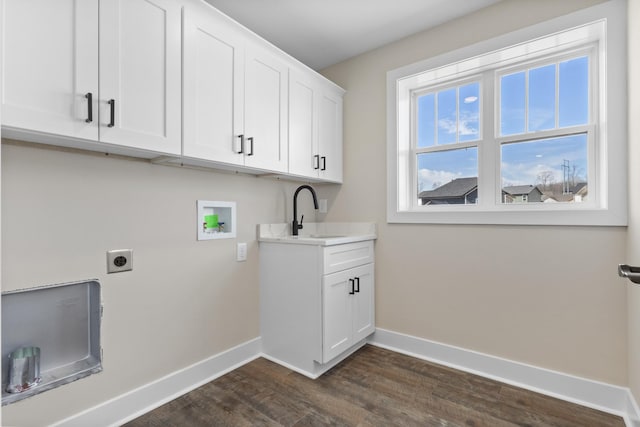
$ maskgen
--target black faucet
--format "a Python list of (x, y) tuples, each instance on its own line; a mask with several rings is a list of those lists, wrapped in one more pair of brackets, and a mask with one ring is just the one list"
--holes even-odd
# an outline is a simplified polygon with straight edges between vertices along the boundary
[(293, 203), (293, 217), (294, 215), (292, 226), (292, 235), (297, 236), (298, 234), (298, 230), (303, 228), (302, 221), (303, 223), (304, 214), (301, 218), (300, 223), (298, 223), (297, 218), (297, 197), (299, 192), (303, 189), (308, 189), (311, 193), (313, 197), (314, 207), (317, 211), (318, 205), (316, 194), (314, 190), (311, 186), (307, 185), (302, 185), (297, 188), (294, 194)]

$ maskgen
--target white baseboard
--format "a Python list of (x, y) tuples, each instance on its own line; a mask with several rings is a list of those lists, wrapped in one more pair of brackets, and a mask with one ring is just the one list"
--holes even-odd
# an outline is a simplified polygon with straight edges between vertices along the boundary
[(382, 329), (376, 329), (375, 333), (369, 340), (370, 344), (474, 374), (540, 393), (623, 417), (628, 427), (640, 427), (640, 412), (637, 404), (628, 388), (582, 378), (473, 351)]
[(261, 342), (259, 337), (249, 341), (168, 375), (75, 415), (55, 423), (50, 427), (119, 426), (178, 397), (227, 373), (259, 357), (261, 350)]
[(640, 427), (640, 408), (631, 391), (629, 391), (627, 398), (626, 404), (627, 412), (627, 417), (625, 417), (625, 422), (628, 427)]

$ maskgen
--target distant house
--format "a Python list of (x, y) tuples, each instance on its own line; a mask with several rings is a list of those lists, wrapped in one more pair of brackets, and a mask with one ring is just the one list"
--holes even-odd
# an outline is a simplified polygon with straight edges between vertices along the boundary
[(544, 191), (542, 199), (544, 203), (563, 202), (583, 202), (587, 200), (588, 192), (588, 186), (586, 182), (580, 182), (571, 187), (570, 187), (568, 192), (564, 192), (560, 185), (552, 186), (551, 188)]
[(461, 178), (455, 179), (446, 184), (432, 190), (420, 192), (418, 196), (420, 201), (421, 205), (463, 204), (475, 204), (477, 200), (477, 177), (471, 177), (469, 178)]
[[(477, 182), (477, 177), (470, 177), (455, 179), (435, 189), (420, 192), (418, 196), (421, 205), (463, 204), (476, 204), (478, 195)], [(531, 185), (520, 185), (518, 186), (506, 186), (502, 190), (503, 203), (525, 203), (542, 202), (543, 194), (537, 186)]]
[(542, 198), (543, 194), (537, 186), (529, 185), (519, 185), (517, 186), (509, 186), (503, 187), (502, 191), (503, 203), (519, 203), (542, 202)]

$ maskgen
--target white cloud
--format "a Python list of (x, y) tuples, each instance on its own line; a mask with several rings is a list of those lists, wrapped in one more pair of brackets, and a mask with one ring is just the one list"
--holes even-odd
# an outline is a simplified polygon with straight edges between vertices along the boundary
[(462, 176), (462, 173), (454, 173), (446, 171), (442, 171), (426, 169), (420, 169), (418, 173), (418, 185), (419, 191), (426, 191), (431, 190)]
[[(455, 120), (449, 119), (442, 119), (438, 120), (438, 124), (439, 130), (444, 130), (447, 134), (451, 134), (455, 135), (458, 130), (460, 135), (478, 135), (478, 113), (465, 113), (461, 112), (458, 125), (457, 125)], [(456, 127), (459, 126), (459, 129)]]

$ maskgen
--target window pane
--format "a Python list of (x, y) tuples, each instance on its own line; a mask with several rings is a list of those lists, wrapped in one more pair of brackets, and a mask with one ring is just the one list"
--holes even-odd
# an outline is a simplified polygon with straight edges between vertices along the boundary
[(424, 205), (449, 204), (473, 204), (477, 202), (477, 187), (478, 165), (477, 147), (470, 148), (417, 154), (418, 174), (418, 192), (419, 204)]
[(480, 104), (479, 83), (473, 83), (459, 87), (459, 121), (458, 130), (459, 134), (458, 139), (460, 142), (471, 141), (479, 139), (479, 106)]
[(508, 75), (502, 77), (500, 83), (500, 91), (501, 95), (500, 106), (500, 134), (504, 136), (523, 133), (525, 132), (525, 107), (526, 97), (525, 72), (522, 72), (514, 74)]
[(427, 94), (419, 97), (417, 101), (417, 148), (426, 147), (434, 145), (435, 133), (435, 94)]
[(531, 69), (529, 72), (529, 94), (528, 117), (528, 130), (533, 131), (546, 130), (555, 128), (555, 101), (556, 97), (555, 84), (556, 65), (552, 65)]
[(437, 99), (438, 105), (437, 109), (438, 113), (438, 133), (437, 140), (438, 144), (447, 144), (456, 142), (457, 126), (457, 116), (456, 112), (457, 108), (456, 103), (456, 88), (454, 88), (437, 93)]
[(588, 93), (588, 57), (583, 57), (559, 63), (559, 127), (587, 124), (588, 122), (589, 111), (588, 104), (589, 100)]
[(502, 157), (501, 167), (502, 194), (501, 199), (503, 203), (524, 203), (543, 202), (547, 203), (562, 202), (585, 202), (588, 196), (587, 177), (587, 134), (569, 136), (528, 142), (506, 144), (502, 145), (501, 150)]

